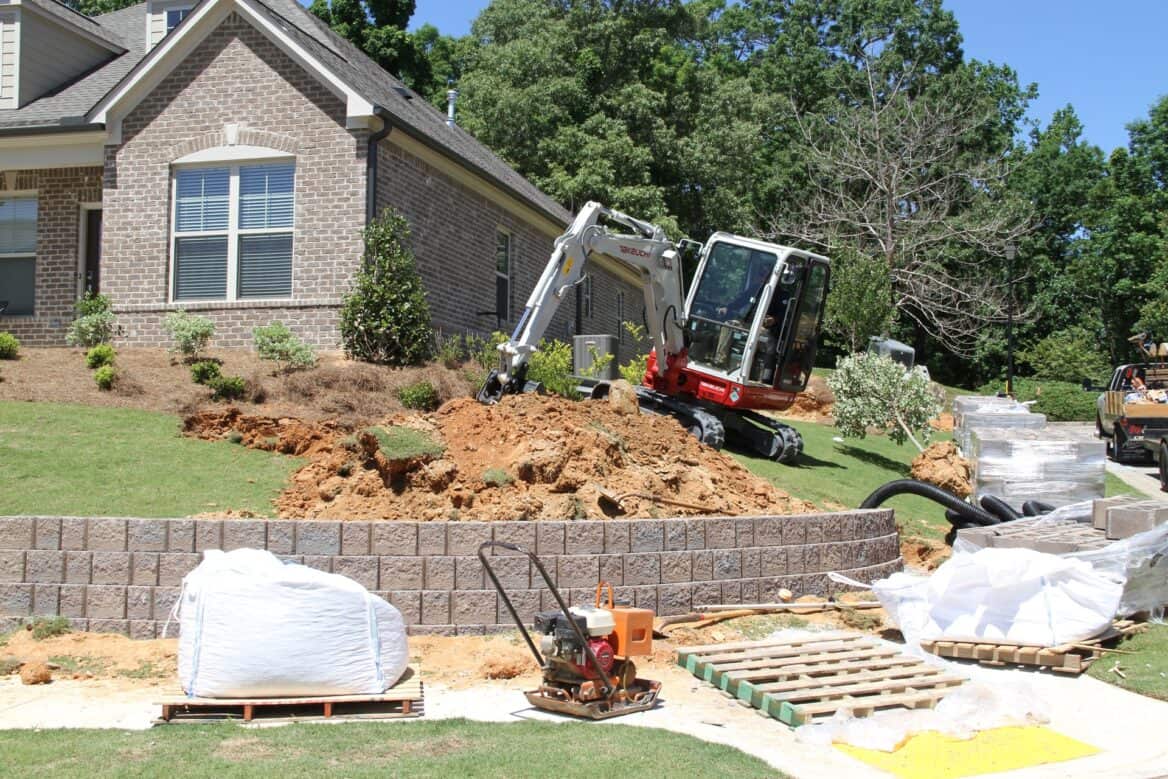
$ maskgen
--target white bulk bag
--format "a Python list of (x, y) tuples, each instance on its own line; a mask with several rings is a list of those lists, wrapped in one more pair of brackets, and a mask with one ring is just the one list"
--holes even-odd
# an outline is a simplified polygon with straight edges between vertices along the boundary
[(956, 553), (928, 578), (899, 573), (873, 584), (871, 588), (910, 644), (925, 640), (978, 641), (1012, 643), (1036, 646), (1053, 646), (1085, 639), (1104, 631), (1114, 618), (1124, 589), (1124, 578), (1102, 573), (1087, 562), (1021, 548), (986, 548), (973, 553)]
[(282, 561), (265, 550), (241, 549), (228, 552), (208, 550), (202, 563), (184, 579), (177, 611), (180, 620), (179, 675), (183, 689), (189, 696), (218, 698), (314, 696), (382, 693), (399, 679), (408, 664), (406, 633), (399, 611), (349, 578)]

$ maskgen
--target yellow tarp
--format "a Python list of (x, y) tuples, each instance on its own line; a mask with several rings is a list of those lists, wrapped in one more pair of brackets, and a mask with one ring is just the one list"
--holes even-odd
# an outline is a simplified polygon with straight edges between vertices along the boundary
[(836, 745), (838, 749), (874, 767), (906, 779), (952, 779), (1070, 760), (1098, 753), (1100, 749), (1042, 727), (1006, 727), (979, 732), (973, 739), (961, 740), (931, 732), (922, 733), (912, 736), (893, 753), (858, 748), (848, 745)]

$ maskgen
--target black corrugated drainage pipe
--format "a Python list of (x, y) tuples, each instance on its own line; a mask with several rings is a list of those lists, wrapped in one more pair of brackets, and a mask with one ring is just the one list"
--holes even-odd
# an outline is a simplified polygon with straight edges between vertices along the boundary
[(931, 499), (962, 517), (966, 521), (979, 526), (987, 526), (1001, 523), (999, 518), (990, 513), (968, 503), (948, 492), (931, 484), (911, 479), (902, 479), (886, 483), (874, 491), (861, 503), (860, 508), (864, 509), (877, 508), (886, 500), (901, 494), (912, 494)]

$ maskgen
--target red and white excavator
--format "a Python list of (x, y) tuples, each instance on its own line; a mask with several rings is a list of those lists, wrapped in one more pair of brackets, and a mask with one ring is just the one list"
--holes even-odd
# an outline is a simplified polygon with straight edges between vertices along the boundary
[[(555, 241), (554, 251), (510, 339), (500, 346), (500, 367), (491, 372), (477, 396), (481, 402), (496, 403), (503, 395), (536, 389), (526, 378), (528, 362), (567, 292), (584, 279), (588, 260), (599, 254), (637, 271), (643, 282), (646, 324), (653, 344), (642, 386), (637, 387), (640, 406), (647, 411), (672, 415), (702, 441), (718, 449), (726, 442), (784, 463), (795, 460), (803, 448), (798, 432), (756, 411), (787, 409), (807, 384), (812, 368), (828, 285), (829, 259), (801, 250), (718, 231), (703, 244), (685, 239), (675, 245), (660, 227), (590, 201), (577, 215), (568, 230)], [(697, 269), (687, 295), (683, 281), (682, 254), (692, 252), (698, 257)], [(592, 389), (592, 397), (603, 397), (609, 387), (603, 382)]]

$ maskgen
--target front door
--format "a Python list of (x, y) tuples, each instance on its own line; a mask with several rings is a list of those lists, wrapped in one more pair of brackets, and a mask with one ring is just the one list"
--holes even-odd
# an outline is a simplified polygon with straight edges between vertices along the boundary
[(100, 267), (102, 227), (102, 209), (91, 209), (83, 212), (85, 221), (85, 235), (83, 276), (83, 292), (89, 291), (97, 295), (100, 291)]

